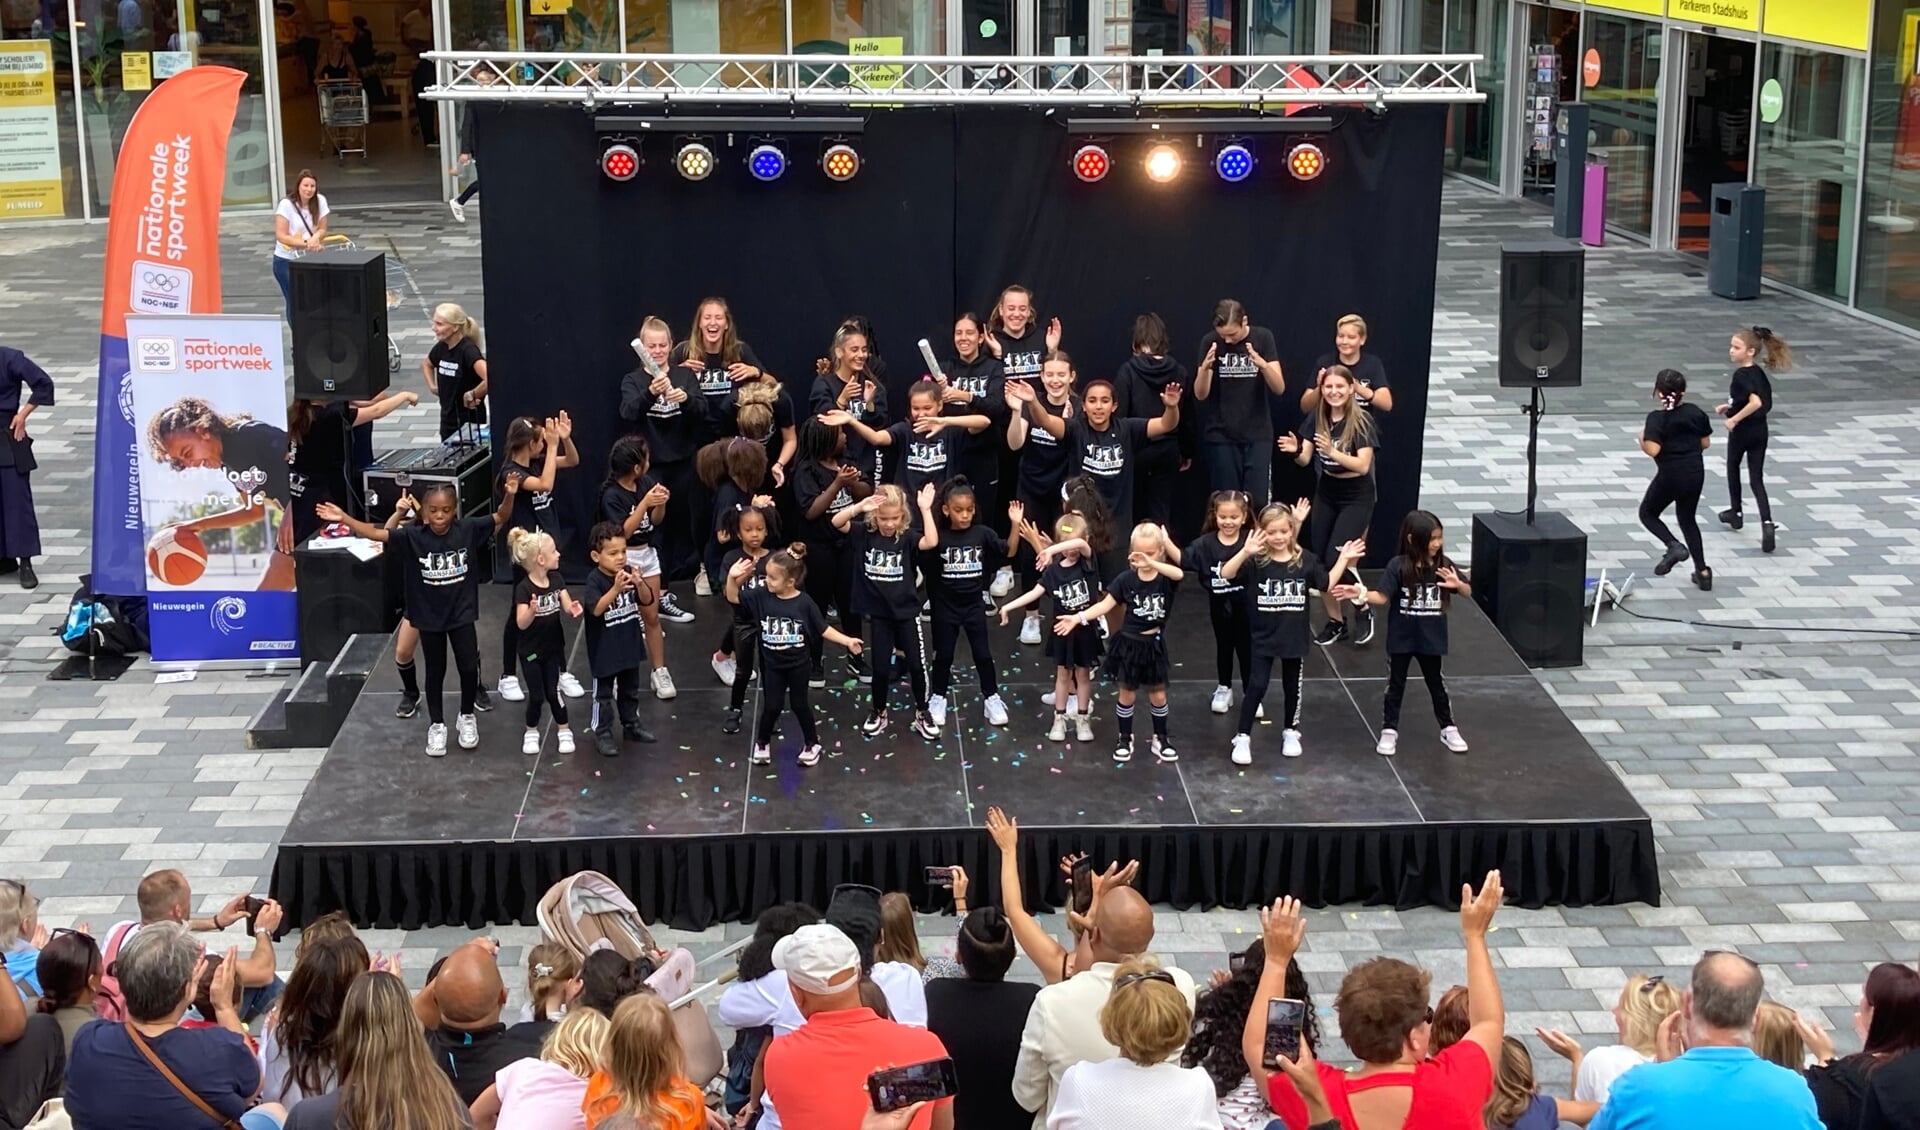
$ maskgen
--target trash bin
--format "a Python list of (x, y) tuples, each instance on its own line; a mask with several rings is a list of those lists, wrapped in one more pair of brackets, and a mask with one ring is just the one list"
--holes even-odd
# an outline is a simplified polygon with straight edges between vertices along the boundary
[(1758, 298), (1761, 290), (1765, 190), (1758, 186), (1736, 183), (1714, 185), (1711, 203), (1708, 276), (1711, 294), (1739, 301)]

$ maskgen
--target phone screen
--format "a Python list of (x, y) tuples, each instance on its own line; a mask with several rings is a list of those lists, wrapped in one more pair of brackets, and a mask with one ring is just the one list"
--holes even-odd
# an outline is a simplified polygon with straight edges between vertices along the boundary
[(1231, 974), (1237, 975), (1243, 971), (1246, 961), (1246, 957), (1245, 953), (1234, 953), (1229, 956), (1229, 970)]
[(1278, 1069), (1276, 1055), (1283, 1055), (1292, 1061), (1300, 1055), (1300, 1040), (1305, 1018), (1305, 1004), (1298, 999), (1277, 998), (1269, 1001), (1263, 1055), (1263, 1066), (1270, 1070)]
[(921, 1101), (931, 1101), (952, 1096), (957, 1092), (957, 1080), (952, 1058), (944, 1058), (901, 1067), (882, 1069), (871, 1074), (868, 1079), (868, 1086), (874, 1110), (882, 1113), (900, 1109)]
[(951, 887), (953, 883), (952, 866), (926, 866), (925, 871), (925, 883), (930, 886)]
[(1090, 857), (1082, 857), (1074, 861), (1071, 872), (1072, 906), (1075, 912), (1084, 915), (1090, 909), (1092, 894), (1092, 863)]

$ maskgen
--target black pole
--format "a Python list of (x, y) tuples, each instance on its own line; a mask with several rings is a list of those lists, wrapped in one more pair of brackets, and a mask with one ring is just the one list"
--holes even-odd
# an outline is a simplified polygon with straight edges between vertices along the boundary
[(1530, 402), (1526, 412), (1529, 417), (1529, 437), (1527, 451), (1527, 485), (1526, 524), (1531, 527), (1534, 523), (1537, 491), (1537, 462), (1538, 424), (1543, 409), (1540, 388), (1536, 385), (1530, 389)]

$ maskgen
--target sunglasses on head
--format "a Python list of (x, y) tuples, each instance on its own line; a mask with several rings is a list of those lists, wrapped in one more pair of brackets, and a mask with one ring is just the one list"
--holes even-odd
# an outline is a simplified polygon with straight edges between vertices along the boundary
[(1131, 985), (1148, 980), (1157, 981), (1172, 985), (1176, 983), (1169, 972), (1161, 970), (1137, 972), (1126, 975), (1115, 981), (1112, 992), (1117, 992)]

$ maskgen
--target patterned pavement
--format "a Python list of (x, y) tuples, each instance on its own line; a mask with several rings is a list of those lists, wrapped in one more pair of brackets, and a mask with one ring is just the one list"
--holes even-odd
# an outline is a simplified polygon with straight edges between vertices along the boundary
[[(1492, 937), (1513, 1032), (1554, 1025), (1606, 1042), (1613, 999), (1629, 972), (1681, 973), (1705, 947), (1733, 947), (1761, 962), (1773, 997), (1816, 1014), (1851, 1047), (1850, 1011), (1867, 967), (1920, 954), (1920, 610), (1916, 470), (1920, 465), (1919, 361), (1912, 340), (1810, 302), (1773, 294), (1739, 306), (1708, 296), (1701, 262), (1617, 244), (1589, 252), (1585, 387), (1552, 394), (1541, 432), (1541, 505), (1566, 512), (1590, 533), (1590, 568), (1639, 572), (1625, 611), (1608, 611), (1586, 640), (1586, 666), (1540, 676), (1656, 819), (1666, 905), (1503, 912)], [(0, 338), (32, 354), (58, 381), (60, 404), (33, 417), (42, 468), (35, 480), (48, 550), (35, 594), (0, 583), (0, 874), (25, 880), (43, 897), (48, 923), (107, 923), (130, 914), (140, 875), (167, 865), (187, 873), (203, 908), (266, 884), (275, 844), (322, 754), (319, 750), (247, 751), (243, 727), (278, 681), (228, 672), (160, 685), (144, 662), (115, 684), (48, 683), (43, 676), (61, 652), (53, 633), (86, 562), (102, 227), (0, 229)], [(1801, 367), (1779, 379), (1770, 488), (1782, 532), (1777, 554), (1759, 554), (1756, 527), (1730, 534), (1708, 518), (1707, 553), (1718, 575), (1711, 595), (1649, 572), (1654, 548), (1634, 517), (1648, 464), (1633, 442), (1658, 367), (1681, 367), (1711, 399), (1723, 385), (1727, 333), (1757, 320), (1794, 342)], [(1546, 213), (1454, 183), (1447, 187), (1423, 499), (1449, 526), (1462, 555), (1472, 512), (1521, 505), (1526, 428), (1517, 397), (1495, 388), (1497, 244), (1544, 234)], [(478, 287), (479, 226), (459, 227), (433, 208), (338, 213), (337, 227), (407, 263), (420, 292), (393, 322), (411, 375), (430, 340), (424, 305), (453, 299), (484, 318)], [(1313, 913), (1303, 961), (1324, 1012), (1344, 968), (1379, 952), (1418, 959), (1442, 986), (1464, 979), (1451, 914), (1336, 907)], [(1156, 950), (1197, 973), (1220, 966), (1258, 930), (1250, 912), (1163, 910)], [(276, 312), (265, 219), (227, 221), (227, 308), (234, 312)], [(368, 932), (369, 948), (399, 953), (415, 979), (460, 931)], [(434, 418), (420, 407), (383, 423), (382, 445), (431, 442)], [(670, 938), (707, 954), (746, 926)], [(922, 921), (929, 950), (951, 948), (951, 918)], [(508, 964), (537, 931), (498, 927)], [(1535, 1043), (1544, 1083), (1561, 1085), (1565, 1068)], [(1707, 503), (1725, 505), (1720, 467), (1711, 456)]]

